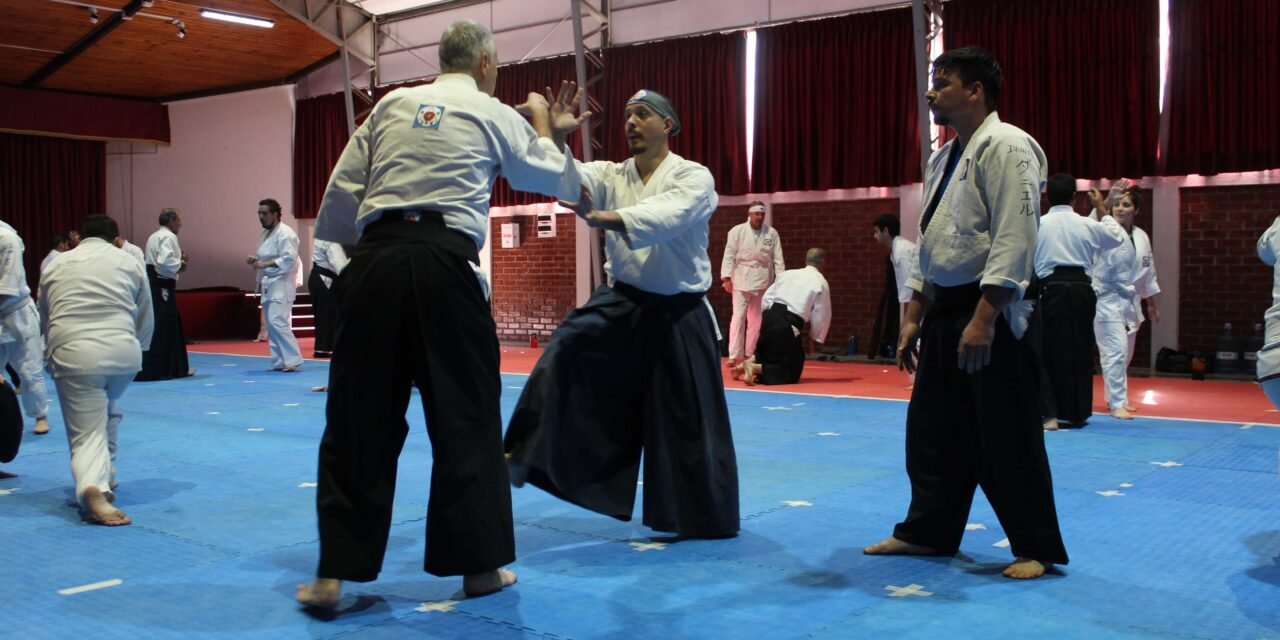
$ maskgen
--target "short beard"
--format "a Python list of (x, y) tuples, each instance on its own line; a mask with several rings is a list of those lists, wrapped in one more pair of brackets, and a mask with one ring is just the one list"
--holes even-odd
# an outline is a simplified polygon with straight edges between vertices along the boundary
[(630, 153), (634, 156), (642, 154), (646, 152), (648, 147), (644, 140), (640, 139), (641, 140), (630, 140), (628, 141)]

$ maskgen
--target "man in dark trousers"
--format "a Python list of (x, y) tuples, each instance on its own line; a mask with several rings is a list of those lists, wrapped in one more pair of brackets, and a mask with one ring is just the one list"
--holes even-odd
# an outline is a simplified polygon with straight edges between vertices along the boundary
[(667, 140), (681, 130), (672, 102), (654, 91), (640, 90), (626, 102), (623, 120), (631, 157), (622, 163), (600, 161), (580, 165), (588, 190), (575, 210), (591, 227), (605, 229), (608, 285), (599, 287), (583, 306), (571, 312), (557, 329), (526, 384), (512, 416), (505, 442), (517, 484), (526, 481), (574, 504), (624, 521), (632, 519), (642, 452), (644, 463), (643, 523), (651, 529), (684, 537), (724, 537), (736, 535), (740, 527), (737, 467), (712, 317), (704, 297), (712, 282), (708, 253), (708, 222), (718, 203), (712, 176), (704, 166), (671, 152)]
[(180, 248), (178, 237), (183, 221), (177, 209), (165, 208), (158, 216), (159, 228), (148, 238), (144, 253), (146, 270), (154, 312), (155, 328), (150, 348), (143, 353), (142, 369), (136, 376), (136, 381), (153, 381), (193, 376), (196, 371), (190, 370), (185, 337), (176, 296), (176, 286), (180, 273), (186, 270), (189, 258)]
[(806, 323), (810, 326), (809, 337), (813, 342), (824, 343), (830, 325), (831, 315), (830, 288), (821, 271), (826, 255), (822, 249), (812, 248), (807, 251), (805, 268), (784, 271), (764, 294), (762, 302), (765, 307), (761, 332), (755, 356), (733, 370), (732, 377), (743, 379), (749, 386), (758, 383), (768, 385), (797, 383), (800, 379), (807, 354), (800, 334)]
[(1046, 189), (1050, 208), (1041, 218), (1035, 254), (1035, 270), (1039, 291), (1028, 340), (1039, 357), (1039, 396), (1043, 425), (1046, 430), (1056, 430), (1060, 424), (1079, 427), (1092, 415), (1094, 320), (1097, 297), (1092, 287), (1088, 270), (1100, 252), (1121, 245), (1127, 237), (1120, 225), (1108, 214), (1100, 222), (1078, 214), (1071, 205), (1076, 193), (1076, 179), (1071, 175), (1060, 173), (1049, 177)]
[(900, 333), (898, 360), (908, 370), (916, 369), (916, 343), (919, 338), (919, 365), (906, 425), (907, 470), (913, 494), (905, 520), (897, 525), (891, 537), (864, 550), (868, 554), (948, 555), (957, 553), (975, 491), (981, 485), (1008, 537), (1015, 560), (1003, 572), (1012, 579), (1038, 578), (1052, 565), (1069, 561), (1059, 531), (1031, 361), (1021, 340), (1031, 311), (1021, 297), (1031, 278), (1045, 157), (1038, 143), (1022, 130), (1000, 121), (995, 109), (1002, 83), (1001, 67), (989, 52), (972, 46), (946, 52), (935, 61), (931, 87), (925, 96), (937, 123), (953, 128), (957, 136), (932, 155), (925, 173), (925, 206), (920, 227), (919, 261), (909, 282), (914, 292)]
[(502, 449), (499, 355), (496, 327), (476, 269), (487, 226), (491, 186), (499, 171), (513, 187), (575, 201), (582, 185), (563, 139), (586, 118), (573, 116), (577, 90), (570, 82), (552, 99), (533, 93), (522, 107), (532, 124), (492, 96), (497, 78), (496, 48), (490, 31), (473, 21), (458, 21), (445, 30), (439, 48), (441, 74), (432, 84), (394, 90), (382, 99), (350, 140), (333, 172), (316, 222), (318, 239), (358, 245), (335, 285), (341, 320), (331, 366), (325, 430), (320, 448), (317, 505), (320, 535), (320, 559), (315, 581), (298, 586), (297, 600), (306, 606), (337, 607), (342, 581), (374, 581), (381, 568), (390, 530), (398, 460), (408, 429), (405, 415), (413, 385), (420, 389), (433, 456), (424, 570), (438, 576), (463, 576), (463, 590), (469, 597), (493, 593), (515, 582), (516, 575), (500, 568), (516, 558), (509, 481)]

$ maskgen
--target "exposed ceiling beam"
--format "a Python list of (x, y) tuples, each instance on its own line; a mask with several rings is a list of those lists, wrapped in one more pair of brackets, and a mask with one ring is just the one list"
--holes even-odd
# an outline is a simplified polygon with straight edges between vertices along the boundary
[(24, 87), (36, 87), (87, 50), (100, 40), (123, 24), (126, 20), (127, 15), (129, 20), (143, 7), (143, 0), (130, 0), (132, 1), (118, 12), (111, 15), (64, 52), (56, 56), (22, 83)]

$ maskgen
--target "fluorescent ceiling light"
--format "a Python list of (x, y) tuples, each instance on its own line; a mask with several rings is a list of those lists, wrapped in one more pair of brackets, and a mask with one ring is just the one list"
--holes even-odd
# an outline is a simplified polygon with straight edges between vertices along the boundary
[(274, 20), (246, 16), (232, 13), (209, 9), (201, 9), (200, 13), (203, 17), (208, 18), (252, 26), (267, 28), (274, 28)]

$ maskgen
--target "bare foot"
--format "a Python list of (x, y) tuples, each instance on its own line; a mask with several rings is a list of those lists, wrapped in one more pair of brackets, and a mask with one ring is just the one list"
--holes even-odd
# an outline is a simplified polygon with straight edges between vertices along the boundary
[(1129, 420), (1133, 419), (1133, 415), (1129, 411), (1122, 407), (1112, 411), (1111, 414), (1112, 417), (1123, 420)]
[(295, 599), (304, 606), (327, 609), (333, 609), (337, 607), (341, 596), (341, 580), (317, 577), (312, 583), (298, 584)]
[(762, 365), (756, 363), (754, 356), (744, 361), (742, 365), (743, 371), (743, 375), (742, 379), (747, 385), (751, 386), (755, 385), (755, 381), (762, 371)]
[(322, 386), (315, 386), (311, 388), (311, 392), (328, 392), (328, 388), (327, 384)]
[(1050, 563), (1042, 563), (1036, 560), (1019, 557), (1003, 571), (1003, 575), (1008, 578), (1024, 580), (1037, 578), (1043, 575), (1053, 565)]
[(867, 555), (939, 555), (939, 551), (932, 548), (906, 542), (893, 537), (864, 548), (863, 552)]
[(50, 430), (47, 418), (41, 417), (36, 420), (33, 433), (38, 435), (47, 434)]
[(1047, 431), (1055, 431), (1059, 429), (1059, 421), (1055, 418), (1050, 418), (1045, 420), (1043, 424), (1043, 429)]
[(0, 479), (4, 479), (15, 478), (19, 475), (0, 470)]
[(113, 507), (107, 496), (97, 487), (89, 487), (85, 492), (82, 499), (81, 512), (82, 520), (88, 523), (106, 526), (122, 526), (131, 524), (131, 519), (121, 511)]
[(300, 369), (301, 365), (288, 366), (284, 367), (279, 371), (286, 373), (296, 372)]
[(513, 572), (502, 568), (488, 573), (468, 575), (464, 577), (463, 590), (467, 597), (478, 597), (494, 593), (517, 582), (517, 575)]
[(1138, 408), (1127, 403), (1125, 403), (1124, 408), (1126, 410), (1130, 412), (1134, 413), (1138, 412)]
[(905, 390), (912, 391), (914, 388), (914, 384), (910, 384), (905, 387)]
[(730, 376), (732, 380), (740, 380), (744, 378), (745, 374), (744, 366), (740, 365), (734, 365), (730, 370)]

